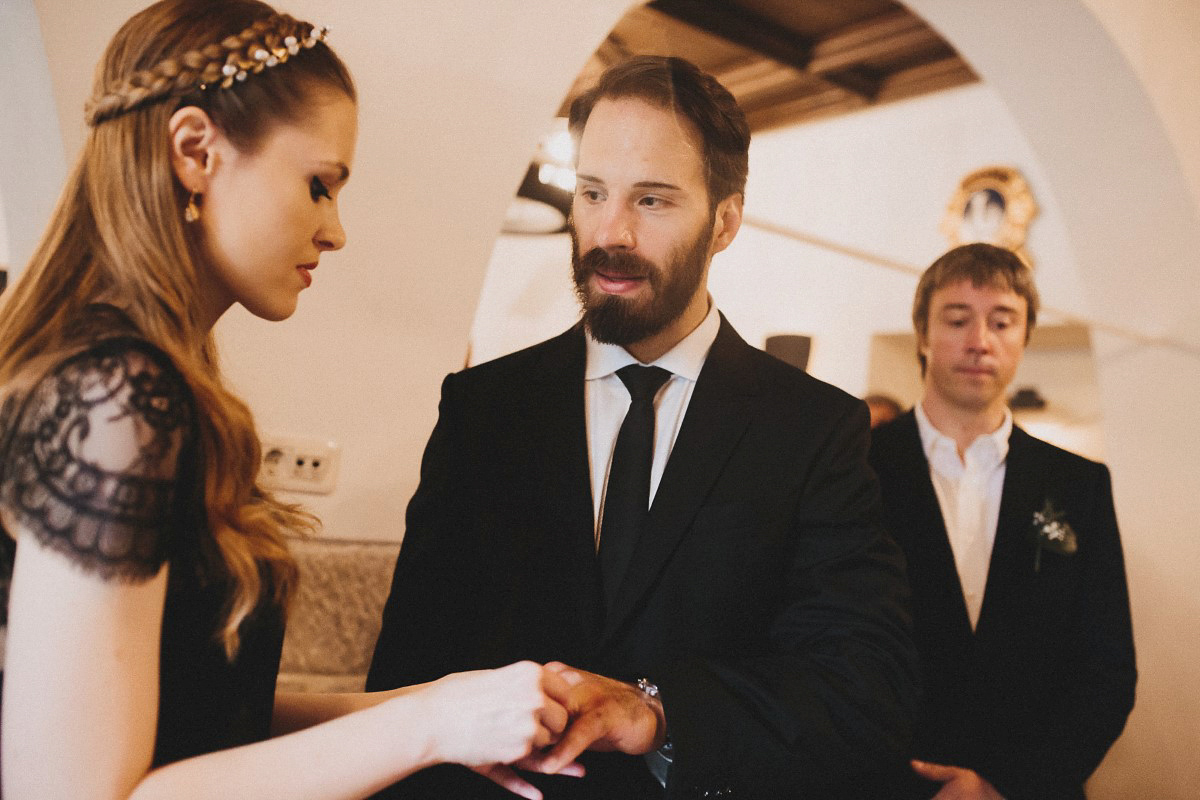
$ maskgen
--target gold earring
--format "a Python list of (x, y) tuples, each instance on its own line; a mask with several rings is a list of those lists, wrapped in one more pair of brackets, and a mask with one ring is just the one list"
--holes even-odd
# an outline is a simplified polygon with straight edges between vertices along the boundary
[(188, 223), (195, 223), (200, 217), (200, 210), (196, 201), (197, 193), (192, 191), (183, 213), (184, 220)]

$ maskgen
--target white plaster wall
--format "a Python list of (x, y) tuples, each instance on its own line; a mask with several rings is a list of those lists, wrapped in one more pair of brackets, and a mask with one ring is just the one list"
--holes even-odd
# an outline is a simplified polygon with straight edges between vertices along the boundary
[(1200, 204), (1200, 149), (1196, 135), (1200, 128), (1200, 102), (1197, 98), (1197, 78), (1200, 74), (1200, 49), (1197, 45), (1197, 33), (1200, 29), (1200, 3), (1195, 0), (1154, 0), (1150, 2), (1136, 2), (1132, 0), (1082, 0), (1082, 4), (1091, 10), (1133, 70), (1160, 120), (1177, 156), (1182, 173), (1187, 180), (1194, 199)]
[[(0, 184), (4, 187), (0, 197), (7, 197), (0, 220), (0, 240), (7, 242), (0, 254), (0, 263), (8, 262), (10, 284), (28, 259), (55, 202), (66, 173), (66, 164), (59, 127), (54, 115), (54, 94), (42, 39), (38, 15), (32, 0), (0, 0), (0, 76), (0, 143)], [(77, 116), (82, 117), (81, 104)]]
[(471, 327), (470, 364), (482, 363), (541, 341), (562, 332), (579, 318), (579, 308), (571, 288), (570, 269), (570, 240), (566, 233), (548, 235), (501, 235), (495, 241)]
[(0, 268), (7, 268), (10, 263), (10, 256), (7, 229), (7, 223), (4, 208), (4, 200), (2, 186), (0, 184)]

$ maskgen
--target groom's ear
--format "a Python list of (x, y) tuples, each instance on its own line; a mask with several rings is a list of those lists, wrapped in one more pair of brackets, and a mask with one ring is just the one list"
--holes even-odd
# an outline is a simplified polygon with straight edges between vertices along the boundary
[(741, 194), (735, 192), (727, 197), (718, 204), (715, 213), (712, 250), (713, 254), (720, 252), (726, 248), (733, 240), (739, 231), (743, 216), (743, 198)]

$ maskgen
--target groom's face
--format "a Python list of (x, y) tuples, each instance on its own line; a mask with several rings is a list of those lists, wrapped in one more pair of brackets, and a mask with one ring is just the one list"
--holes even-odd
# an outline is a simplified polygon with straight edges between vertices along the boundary
[(706, 273), (712, 255), (718, 222), (709, 201), (699, 134), (688, 121), (635, 97), (600, 100), (591, 112), (581, 138), (571, 222), (573, 275), (588, 327), (598, 340), (626, 346), (681, 327), (680, 339), (698, 323), (707, 311)]

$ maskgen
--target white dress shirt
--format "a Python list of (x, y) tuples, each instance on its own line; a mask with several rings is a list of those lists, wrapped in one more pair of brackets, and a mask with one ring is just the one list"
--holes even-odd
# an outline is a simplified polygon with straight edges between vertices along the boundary
[(955, 441), (935, 428), (919, 404), (914, 409), (923, 449), (929, 463), (932, 481), (939, 503), (955, 562), (972, 629), (976, 627), (982, 605), (996, 529), (1005, 475), (1009, 439), (1013, 424), (1011, 412), (1006, 408), (1003, 422), (996, 431), (975, 437), (960, 459)]
[[(603, 500), (616, 439), (631, 401), (628, 391), (616, 373), (620, 368), (640, 362), (621, 346), (597, 342), (589, 333), (586, 338), (585, 402), (594, 516), (594, 529), (598, 547), (600, 521), (602, 517)], [(649, 499), (652, 503), (704, 362), (719, 329), (720, 321), (717, 309), (710, 299), (708, 314), (697, 328), (665, 354), (647, 366), (658, 366), (673, 373), (655, 397), (655, 436)]]

